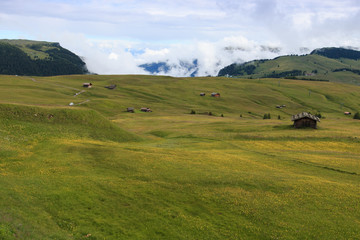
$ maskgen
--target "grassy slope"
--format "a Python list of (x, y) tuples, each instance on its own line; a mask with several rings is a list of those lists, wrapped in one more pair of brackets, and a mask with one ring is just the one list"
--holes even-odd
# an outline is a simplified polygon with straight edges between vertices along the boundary
[[(14, 45), (18, 47), (34, 60), (35, 59), (45, 59), (49, 57), (49, 54), (45, 53), (44, 51), (54, 48), (54, 47), (48, 45), (51, 43), (43, 41), (22, 40), (14, 40), (0, 39), (0, 42), (3, 42), (8, 43)], [(41, 51), (39, 51), (29, 48), (29, 45), (33, 45), (34, 44), (39, 44), (43, 45), (41, 49)]]
[(253, 75), (250, 75), (254, 78), (262, 77), (266, 74), (269, 74), (273, 72), (278, 73), (286, 71), (298, 70), (305, 71), (310, 73), (314, 70), (318, 71), (316, 75), (312, 76), (302, 76), (311, 79), (329, 80), (331, 82), (348, 83), (359, 85), (360, 83), (360, 75), (350, 72), (332, 72), (332, 70), (337, 69), (345, 68), (354, 69), (360, 69), (360, 61), (353, 60), (349, 59), (333, 59), (314, 54), (315, 55), (293, 56), (284, 56), (257, 64), (257, 61), (254, 62), (257, 67)]
[[(279, 239), (357, 239), (360, 235), (359, 181), (360, 167), (360, 122), (343, 115), (343, 111), (359, 111), (359, 87), (340, 84), (285, 80), (244, 80), (220, 78), (177, 78), (142, 76), (65, 76), (33, 79), (24, 77), (0, 76), (0, 220), (0, 238), (41, 239)], [(290, 115), (301, 111), (321, 112), (326, 118), (321, 121), (318, 130), (296, 130), (291, 127)], [(125, 113), (125, 107), (151, 107), (154, 113)], [(92, 82), (95, 87), (75, 97), (74, 93), (81, 91), (83, 82)], [(199, 92), (221, 92), (222, 98), (200, 97)], [(218, 116), (189, 115), (191, 108), (198, 113), (211, 111)], [(103, 89), (103, 85), (118, 84), (115, 90)], [(273, 116), (273, 120), (262, 120), (263, 113), (269, 113)], [(71, 108), (67, 106), (69, 102), (79, 103), (89, 101)], [(277, 104), (286, 104), (287, 108), (275, 109)], [(55, 116), (49, 119), (49, 113)]]

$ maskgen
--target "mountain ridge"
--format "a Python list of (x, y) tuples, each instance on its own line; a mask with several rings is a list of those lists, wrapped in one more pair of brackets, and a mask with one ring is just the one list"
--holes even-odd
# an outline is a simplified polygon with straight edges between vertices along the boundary
[(72, 52), (60, 46), (60, 43), (54, 42), (37, 41), (20, 39), (16, 40), (0, 39), (0, 74), (21, 75), (44, 76), (79, 74), (85, 74), (89, 73), (85, 63), (81, 58)]
[(226, 76), (252, 78), (288, 78), (301, 80), (326, 81), (347, 83), (356, 84), (356, 85), (360, 84), (360, 57), (360, 51), (354, 50), (355, 49), (330, 47), (328, 48), (321, 48), (313, 50), (310, 54), (300, 55), (290, 55), (280, 56), (273, 59), (265, 59), (255, 60), (243, 63), (234, 63), (223, 68), (219, 71), (218, 76)]

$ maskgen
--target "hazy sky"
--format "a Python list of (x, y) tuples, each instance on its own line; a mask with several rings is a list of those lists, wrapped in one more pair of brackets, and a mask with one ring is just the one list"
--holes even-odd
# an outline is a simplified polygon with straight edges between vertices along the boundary
[[(84, 57), (90, 70), (102, 74), (144, 73), (137, 65), (148, 62), (166, 61), (170, 64), (179, 66), (179, 61), (192, 61), (198, 58), (199, 75), (215, 75), (221, 67), (236, 61), (240, 62), (260, 58), (272, 58), (283, 54), (300, 53), (300, 47), (311, 49), (328, 46), (345, 46), (360, 47), (360, 0), (190, 0), (76, 0), (0, 0), (0, 38), (16, 39), (21, 38), (59, 42), (64, 47)], [(176, 76), (188, 75), (185, 68), (177, 67), (170, 74)], [(269, 52), (269, 47), (277, 51)]]

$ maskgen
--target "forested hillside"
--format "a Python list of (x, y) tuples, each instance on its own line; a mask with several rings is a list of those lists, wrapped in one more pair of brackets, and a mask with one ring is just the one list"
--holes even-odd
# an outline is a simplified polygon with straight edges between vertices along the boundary
[(41, 42), (24, 40), (0, 40), (0, 74), (19, 75), (44, 76), (78, 74), (83, 74), (88, 73), (86, 65), (79, 56), (66, 49), (61, 47), (58, 43)]

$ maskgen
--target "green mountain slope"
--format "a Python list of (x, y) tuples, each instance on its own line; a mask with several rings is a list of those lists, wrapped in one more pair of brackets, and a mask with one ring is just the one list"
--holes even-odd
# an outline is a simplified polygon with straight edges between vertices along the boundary
[(288, 78), (308, 80), (329, 81), (356, 84), (360, 84), (360, 56), (360, 52), (354, 50), (339, 48), (325, 48), (314, 50), (311, 54), (300, 56), (295, 55), (287, 56), (283, 56), (270, 60), (257, 60), (241, 64), (232, 64), (220, 70), (218, 76), (225, 76), (229, 75), (235, 77), (258, 78), (264, 78), (268, 77), (273, 78)]
[(37, 41), (23, 40), (8, 40), (4, 39), (0, 41), (0, 74), (22, 75), (39, 76), (64, 75), (73, 74), (83, 74), (88, 73), (85, 63), (76, 55), (68, 50), (63, 48), (57, 43), (53, 43)]
[[(0, 75), (0, 239), (219, 239), (358, 239), (360, 235), (359, 219), (360, 133), (360, 121), (343, 113), (360, 111), (360, 87), (339, 83), (282, 79), (236, 79), (220, 77), (180, 78), (149, 76), (78, 75), (43, 77), (31, 77)], [(293, 129), (290, 115), (303, 111), (320, 112), (322, 116), (317, 129)], [(92, 88), (82, 88), (83, 82), (92, 82)], [(211, 92), (220, 92), (221, 98), (210, 97)], [(153, 112), (140, 112), (141, 107), (149, 107)], [(135, 113), (126, 112), (126, 107), (135, 107)], [(265, 113), (271, 115), (271, 119), (262, 119)], [(115, 89), (106, 89), (110, 85), (116, 85)], [(287, 105), (280, 109), (275, 105)]]

